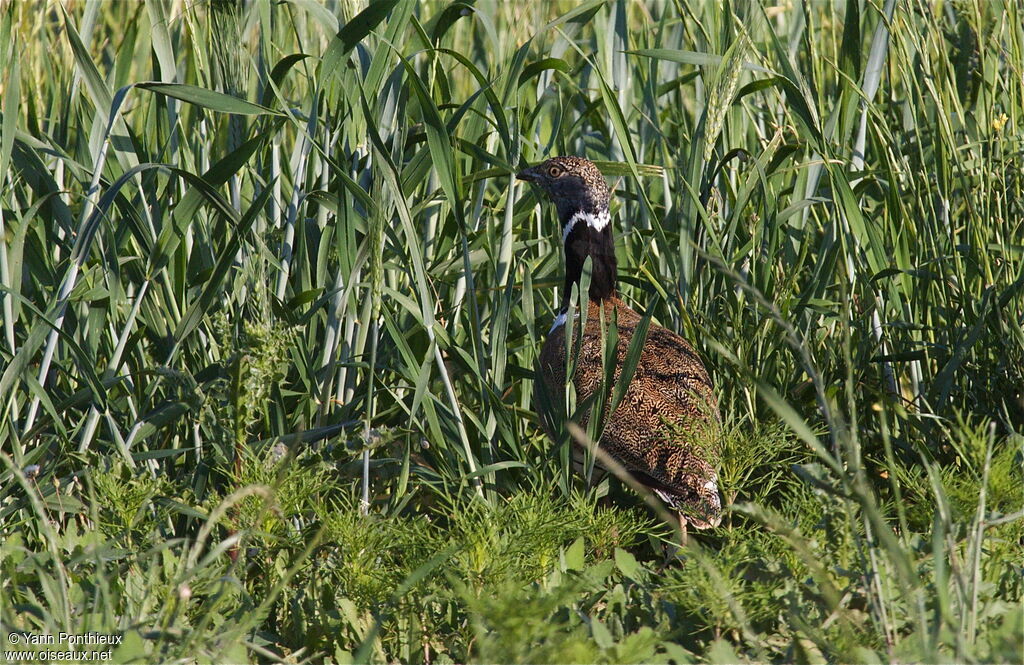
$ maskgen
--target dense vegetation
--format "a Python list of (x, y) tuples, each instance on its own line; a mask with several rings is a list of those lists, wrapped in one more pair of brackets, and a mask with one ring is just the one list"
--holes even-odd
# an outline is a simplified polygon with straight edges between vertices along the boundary
[[(631, 662), (1022, 661), (1024, 401), (1024, 17), (1017, 2), (870, 0), (722, 6), (717, 0), (545, 2), (458, 1), (122, 2), (12, 2), (0, 9), (0, 368), (0, 622), (4, 631), (124, 634), (116, 661)], [(669, 529), (639, 495), (612, 478), (590, 488), (569, 470), (569, 441), (548, 442), (538, 424), (533, 367), (560, 289), (560, 238), (553, 212), (510, 174), (551, 154), (582, 154), (600, 162), (610, 177), (623, 297), (698, 346), (716, 381), (726, 422), (721, 475), (729, 511), (720, 529), (697, 534), (665, 565)]]

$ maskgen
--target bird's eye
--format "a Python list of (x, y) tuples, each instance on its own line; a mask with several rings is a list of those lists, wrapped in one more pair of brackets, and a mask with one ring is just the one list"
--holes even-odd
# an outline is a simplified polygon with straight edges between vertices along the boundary
[(548, 175), (553, 178), (559, 177), (562, 173), (562, 169), (559, 166), (553, 165), (548, 168)]

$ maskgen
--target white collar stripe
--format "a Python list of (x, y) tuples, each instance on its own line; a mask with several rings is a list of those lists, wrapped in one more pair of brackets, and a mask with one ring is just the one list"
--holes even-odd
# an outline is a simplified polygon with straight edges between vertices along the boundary
[(610, 212), (606, 209), (597, 213), (596, 215), (585, 211), (578, 211), (573, 215), (563, 229), (563, 245), (567, 239), (568, 236), (577, 223), (584, 222), (592, 229), (599, 232), (603, 230), (610, 222)]

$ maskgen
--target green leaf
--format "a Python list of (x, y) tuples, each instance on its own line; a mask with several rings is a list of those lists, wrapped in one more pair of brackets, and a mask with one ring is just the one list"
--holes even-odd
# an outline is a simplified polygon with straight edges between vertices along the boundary
[(598, 619), (591, 617), (589, 622), (592, 636), (596, 645), (603, 650), (609, 649), (614, 645), (615, 641), (607, 627)]
[(622, 574), (631, 579), (638, 581), (642, 579), (643, 575), (643, 570), (634, 555), (627, 551), (621, 548), (614, 549), (614, 557), (616, 565)]
[(114, 650), (112, 657), (114, 663), (133, 663), (145, 661), (152, 657), (146, 646), (146, 642), (138, 630), (131, 629), (124, 632), (123, 637), (119, 645)]
[(284, 114), (264, 106), (246, 101), (230, 95), (199, 87), (185, 84), (154, 82), (136, 83), (136, 87), (196, 105), (217, 112), (244, 115), (265, 115), (284, 116)]
[[(720, 66), (723, 61), (723, 56), (715, 54), (674, 49), (658, 48), (650, 49), (627, 50), (626, 53), (665, 61), (698, 66)], [(743, 62), (741, 65), (743, 69), (764, 73), (771, 73), (769, 70), (749, 62)]]
[(579, 537), (567, 548), (562, 551), (562, 569), (565, 571), (573, 570), (580, 571), (584, 569), (585, 565), (585, 547), (583, 538)]
[(493, 463), (480, 468), (476, 471), (465, 475), (464, 480), (471, 480), (474, 478), (485, 476), (494, 472), (512, 468), (528, 468), (526, 464), (522, 462), (511, 460)]
[(152, 47), (160, 66), (160, 75), (163, 81), (174, 81), (177, 68), (172, 45), (172, 41), (168, 29), (168, 17), (164, 10), (165, 4), (159, 0), (146, 0), (145, 4), (149, 18)]
[(519, 85), (522, 85), (541, 72), (549, 70), (556, 70), (565, 73), (570, 73), (573, 69), (566, 61), (560, 58), (545, 58), (529, 64), (523, 70), (519, 77), (518, 81)]
[(607, 4), (607, 0), (588, 0), (545, 25), (538, 33), (539, 35), (565, 23), (572, 22), (585, 22), (602, 7)]
[(2, 125), (0, 125), (0, 177), (7, 173), (15, 136), (16, 121), (20, 102), (20, 61), (16, 56), (7, 73), (6, 85), (3, 97), (3, 110)]
[(190, 404), (183, 402), (173, 402), (162, 406), (149, 413), (144, 417), (133, 438), (133, 444), (139, 443), (159, 431), (163, 428), (177, 423), (182, 417), (190, 411)]
[(747, 661), (739, 657), (731, 645), (726, 641), (722, 639), (716, 639), (710, 646), (707, 651), (707, 656), (708, 662), (717, 665), (733, 665)]
[[(200, 177), (196, 180), (174, 209), (172, 223), (164, 226), (149, 256), (147, 271), (149, 275), (154, 275), (164, 268), (178, 245), (188, 225), (192, 223), (193, 219), (204, 199), (217, 205), (223, 209), (223, 203), (214, 190), (225, 183), (243, 167), (268, 138), (267, 134), (260, 134), (245, 142), (234, 151), (214, 164)], [(181, 175), (186, 172), (175, 171)]]
[(299, 54), (291, 54), (280, 59), (275, 65), (271, 72), (269, 83), (265, 88), (261, 100), (261, 104), (263, 108), (269, 108), (270, 104), (274, 102), (278, 94), (285, 77), (292, 68), (297, 64), (310, 56), (306, 54), (297, 53)]
[(262, 213), (265, 205), (273, 193), (273, 187), (268, 184), (238, 222), (229, 240), (222, 248), (213, 272), (205, 283), (200, 297), (191, 304), (174, 331), (175, 346), (179, 345), (195, 328), (213, 304), (221, 298), (229, 271), (234, 263), (238, 250), (257, 217)]
[(340, 74), (342, 68), (342, 61), (376, 26), (384, 20), (399, 0), (375, 0), (341, 28), (328, 47), (324, 55), (321, 67), (321, 75), (328, 73)]
[(372, 0), (367, 7), (342, 27), (337, 36), (342, 45), (344, 54), (349, 52), (379, 24), (383, 21), (398, 2), (398, 0)]

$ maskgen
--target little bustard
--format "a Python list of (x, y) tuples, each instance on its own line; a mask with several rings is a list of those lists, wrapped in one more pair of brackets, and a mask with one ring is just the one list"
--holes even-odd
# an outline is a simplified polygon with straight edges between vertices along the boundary
[[(719, 525), (721, 510), (716, 471), (712, 461), (720, 418), (710, 377), (695, 350), (677, 334), (652, 323), (629, 386), (614, 413), (606, 413), (611, 404), (605, 404), (605, 425), (599, 441), (600, 449), (619, 464), (639, 483), (648, 487), (679, 514), (680, 527), (708, 528)], [(613, 382), (617, 382), (631, 339), (642, 317), (618, 297), (616, 287), (617, 268), (609, 207), (610, 193), (602, 173), (591, 161), (577, 157), (556, 157), (517, 173), (518, 178), (538, 185), (555, 204), (562, 229), (566, 273), (561, 308), (540, 353), (540, 376), (553, 400), (564, 399), (566, 360), (565, 322), (573, 286), (580, 281), (586, 258), (592, 259), (587, 318), (573, 378), (578, 402), (590, 399), (599, 388), (605, 372), (602, 361), (601, 308), (606, 322), (616, 320), (618, 337)], [(584, 413), (580, 425), (586, 426), (590, 413)]]

